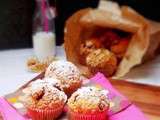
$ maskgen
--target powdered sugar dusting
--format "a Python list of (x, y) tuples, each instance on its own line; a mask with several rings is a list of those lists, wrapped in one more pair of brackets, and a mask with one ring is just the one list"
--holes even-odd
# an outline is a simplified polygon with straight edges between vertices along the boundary
[(71, 62), (65, 61), (55, 61), (51, 63), (47, 69), (45, 75), (45, 77), (52, 78), (56, 78), (60, 80), (61, 80), (61, 85), (64, 87), (69, 87), (70, 85), (70, 84), (74, 83), (81, 82), (80, 76), (80, 72), (78, 68), (73, 64)]
[(24, 89), (24, 93), (29, 93), (27, 94), (33, 93), (37, 91), (43, 90), (43, 88), (45, 83), (46, 82), (40, 79), (37, 79), (37, 80), (30, 83), (28, 87)]
[(67, 97), (63, 91), (61, 91), (54, 87), (55, 84), (57, 84), (56, 79), (54, 80), (56, 81), (47, 79), (43, 80), (37, 79), (39, 80), (37, 80), (33, 82), (28, 86), (28, 91), (25, 93), (24, 98), (26, 99), (22, 100), (29, 106), (43, 109), (48, 108), (58, 107), (59, 105), (63, 106), (67, 100)]
[[(107, 90), (103, 90), (92, 86), (90, 87), (83, 87), (77, 90), (74, 94), (78, 94), (81, 98), (86, 98), (87, 96), (87, 98), (91, 96), (97, 96), (95, 97), (106, 96), (107, 98), (108, 92)], [(92, 99), (92, 98), (93, 97), (89, 98)]]
[(68, 79), (72, 77), (72, 76), (75, 77), (73, 76), (78, 76), (79, 78), (80, 73), (78, 69), (75, 65), (70, 62), (64, 61), (56, 61), (52, 62), (46, 71), (46, 72), (45, 76), (48, 77), (52, 77), (52, 75), (55, 76), (59, 75), (57, 76), (61, 76), (68, 77), (65, 79)]
[(107, 90), (103, 90), (95, 87), (90, 86), (92, 87), (83, 87), (79, 89), (74, 93), (73, 93), (71, 97), (68, 101), (68, 104), (71, 109), (76, 112), (85, 113), (94, 113), (96, 111), (103, 111), (107, 109), (108, 109), (109, 105), (109, 101), (107, 95), (108, 95), (108, 91)]
[(53, 96), (53, 98), (56, 92), (57, 96), (59, 93), (59, 99), (62, 100), (63, 98), (65, 103), (67, 99), (65, 93), (61, 91), (60, 92), (57, 88), (53, 87), (59, 83), (57, 79), (55, 78), (56, 79), (51, 78), (47, 78), (43, 80), (41, 80), (39, 79), (31, 83), (31, 86), (30, 86), (32, 94), (40, 90), (45, 89), (45, 94), (48, 94), (48, 92), (54, 93)]
[(48, 84), (52, 86), (62, 90), (60, 81), (56, 78), (44, 78), (43, 80)]

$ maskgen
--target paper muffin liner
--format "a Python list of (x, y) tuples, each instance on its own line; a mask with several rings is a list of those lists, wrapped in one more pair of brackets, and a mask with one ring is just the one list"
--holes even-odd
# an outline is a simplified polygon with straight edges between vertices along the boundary
[(92, 114), (83, 114), (74, 112), (71, 110), (69, 110), (68, 114), (69, 120), (109, 120), (107, 115), (107, 111), (99, 112)]
[(63, 109), (62, 105), (61, 107), (55, 109), (43, 110), (44, 109), (40, 110), (42, 109), (37, 109), (27, 108), (27, 112), (30, 117), (34, 120), (53, 120), (59, 117), (61, 114), (63, 110)]

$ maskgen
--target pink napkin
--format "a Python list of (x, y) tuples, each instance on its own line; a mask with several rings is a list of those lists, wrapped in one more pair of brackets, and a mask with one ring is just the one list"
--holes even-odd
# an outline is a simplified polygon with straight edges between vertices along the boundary
[(139, 109), (139, 107), (138, 109), (135, 105), (131, 105), (131, 106), (124, 110), (118, 113), (111, 116), (110, 115), (110, 119), (108, 120), (148, 120)]
[(120, 93), (113, 87), (109, 81), (103, 74), (99, 73), (98, 73), (92, 78), (91, 79), (94, 84), (97, 84), (103, 87), (104, 88), (108, 89), (111, 94), (111, 95), (116, 96), (115, 98), (120, 98), (121, 100), (121, 102), (125, 103), (123, 104), (116, 110), (111, 113), (113, 114), (110, 114), (110, 119), (108, 120), (148, 120), (140, 110), (141, 109), (139, 109), (133, 104), (127, 100), (127, 98)]
[(0, 112), (3, 118), (3, 120), (28, 120), (19, 113), (17, 111), (12, 105), (7, 102), (7, 100), (1, 97), (0, 98)]
[[(95, 84), (99, 85), (105, 89), (108, 89), (109, 91), (109, 97), (115, 104), (115, 108), (113, 107), (109, 112), (109, 120), (148, 120), (138, 108), (133, 104), (124, 96), (120, 93), (113, 87), (109, 81), (103, 74), (99, 73), (98, 73), (92, 78), (91, 79), (92, 82), (95, 86)], [(6, 99), (0, 97), (0, 111), (4, 120), (28, 120), (27, 117), (25, 117), (19, 113), (18, 112), (12, 105), (8, 103)], [(66, 109), (63, 111), (67, 111), (67, 107)]]

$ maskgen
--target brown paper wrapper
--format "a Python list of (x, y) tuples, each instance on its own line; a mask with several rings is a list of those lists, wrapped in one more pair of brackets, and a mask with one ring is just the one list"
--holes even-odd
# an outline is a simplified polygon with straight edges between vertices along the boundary
[(82, 41), (89, 37), (96, 27), (111, 28), (120, 30), (131, 33), (133, 34), (126, 52), (123, 58), (119, 64), (115, 73), (113, 76), (115, 78), (119, 78), (123, 76), (130, 71), (131, 68), (140, 64), (149, 59), (154, 57), (159, 46), (160, 41), (159, 37), (160, 37), (159, 31), (160, 33), (160, 28), (158, 23), (152, 22), (146, 19), (131, 8), (127, 6), (125, 6), (119, 7), (118, 4), (111, 2), (105, 2), (105, 4), (103, 4), (103, 8), (100, 4), (99, 8), (95, 9), (87, 8), (89, 9), (83, 9), (79, 11), (74, 14), (67, 20), (65, 30), (65, 38), (64, 36), (65, 44), (65, 48), (67, 59), (72, 62), (76, 64), (80, 67), (83, 73), (88, 76), (91, 75), (88, 70), (87, 66), (82, 66), (79, 62), (79, 55), (80, 57), (79, 51), (80, 45)]
[(150, 43), (146, 53), (143, 58), (143, 62), (145, 62), (151, 60), (157, 56), (159, 53), (160, 55), (160, 23), (154, 21), (150, 21), (149, 19), (150, 27), (151, 25), (150, 34)]

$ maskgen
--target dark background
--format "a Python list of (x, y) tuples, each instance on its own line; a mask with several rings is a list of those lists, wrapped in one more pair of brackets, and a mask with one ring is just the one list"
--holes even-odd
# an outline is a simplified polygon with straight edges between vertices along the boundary
[(1, 0), (0, 3), (0, 49), (13, 48), (17, 48), (22, 47), (20, 48), (26, 47), (30, 47), (31, 45), (31, 40), (32, 22), (32, 14), (34, 10), (34, 4), (33, 0)]
[[(34, 0), (1, 0), (0, 3), (0, 49), (22, 48), (31, 47), (32, 45), (31, 37), (32, 33), (32, 19), (34, 12), (35, 4)], [(63, 41), (63, 29), (65, 20), (73, 13), (79, 9), (87, 7), (96, 7), (98, 0), (57, 0), (56, 3), (57, 9), (56, 28), (57, 40), (57, 44), (60, 45)], [(115, 0), (113, 1), (117, 1), (121, 4), (129, 5), (131, 6), (146, 17), (153, 20), (160, 21), (160, 5), (158, 1), (159, 0)], [(55, 0), (50, 0), (50, 2), (53, 6), (55, 4)]]

